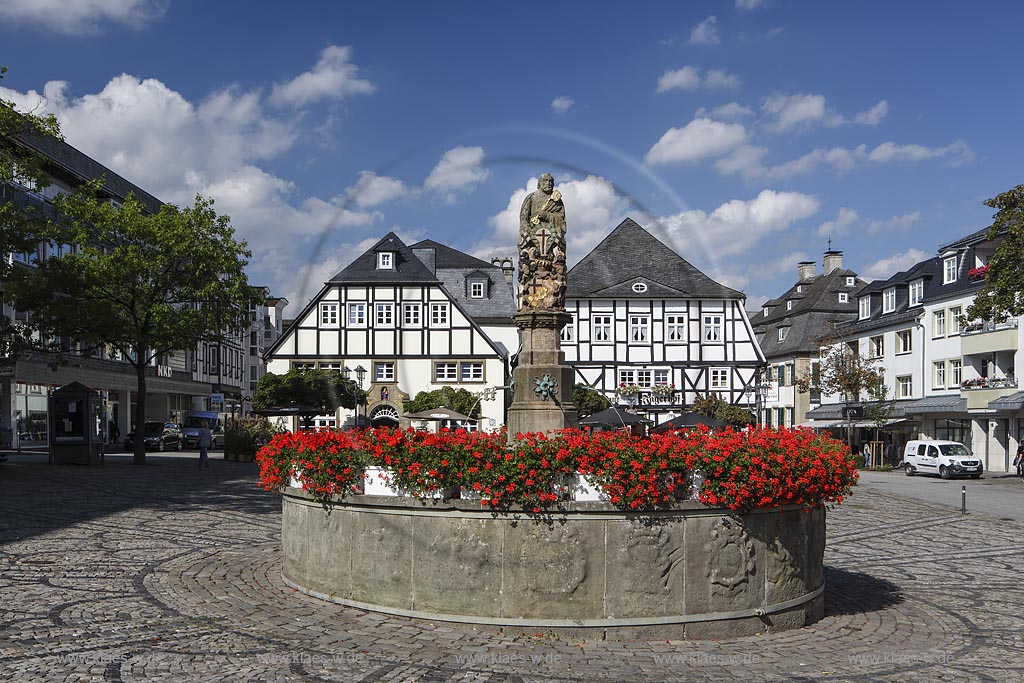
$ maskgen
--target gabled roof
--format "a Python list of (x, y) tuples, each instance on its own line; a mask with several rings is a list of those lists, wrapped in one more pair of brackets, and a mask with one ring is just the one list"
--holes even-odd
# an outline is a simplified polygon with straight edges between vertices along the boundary
[[(411, 251), (394, 232), (390, 232), (368, 250), (354, 260), (345, 268), (330, 279), (328, 283), (372, 283), (376, 284), (387, 283), (438, 283), (438, 279)], [(377, 269), (376, 253), (380, 251), (391, 251), (395, 253), (395, 267), (391, 269)]]
[(435, 250), (435, 267), (439, 269), (448, 268), (488, 269), (495, 268), (492, 264), (470, 255), (429, 239), (412, 244), (409, 249), (418, 249), (431, 248)]
[[(630, 218), (626, 218), (593, 250), (570, 270), (567, 276), (567, 298), (613, 297), (618, 298), (649, 298), (661, 296), (720, 299), (744, 299), (746, 295), (713, 281)], [(638, 281), (644, 282), (649, 286), (646, 292), (633, 292), (631, 284)]]

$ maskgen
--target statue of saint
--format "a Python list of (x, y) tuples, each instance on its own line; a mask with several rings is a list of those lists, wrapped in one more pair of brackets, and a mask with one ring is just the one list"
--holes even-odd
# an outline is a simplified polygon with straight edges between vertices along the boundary
[(525, 198), (520, 213), (519, 260), (519, 310), (530, 309), (564, 310), (566, 283), (566, 222), (564, 206), (559, 192), (555, 190), (553, 177), (549, 174), (543, 174), (538, 181), (538, 189)]

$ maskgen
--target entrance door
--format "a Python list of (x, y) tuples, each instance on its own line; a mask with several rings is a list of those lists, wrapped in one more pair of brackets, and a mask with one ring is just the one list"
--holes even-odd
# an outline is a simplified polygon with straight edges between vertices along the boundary
[(380, 427), (397, 428), (399, 425), (399, 414), (393, 407), (387, 406), (381, 406), (373, 411), (370, 417), (370, 422), (373, 427)]

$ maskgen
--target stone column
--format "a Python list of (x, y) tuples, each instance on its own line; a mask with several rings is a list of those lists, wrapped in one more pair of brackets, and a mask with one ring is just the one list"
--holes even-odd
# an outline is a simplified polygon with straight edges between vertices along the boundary
[(560, 346), (560, 329), (572, 320), (571, 315), (559, 310), (527, 309), (519, 312), (513, 318), (520, 330), (521, 344), (517, 367), (513, 371), (514, 395), (509, 411), (507, 425), (510, 442), (517, 433), (544, 432), (576, 427), (578, 423), (577, 411), (572, 401), (572, 393), (575, 382), (574, 371), (565, 362)]

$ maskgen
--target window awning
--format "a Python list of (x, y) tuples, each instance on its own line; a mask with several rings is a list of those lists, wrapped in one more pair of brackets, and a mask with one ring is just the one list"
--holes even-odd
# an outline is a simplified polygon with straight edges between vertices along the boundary
[(1009, 410), (1014, 411), (1024, 409), (1024, 390), (1013, 394), (995, 399), (989, 402), (988, 407), (995, 410)]
[(936, 413), (949, 412), (966, 412), (966, 399), (962, 398), (956, 394), (951, 395), (932, 396), (914, 400), (908, 403), (905, 409), (906, 414)]

